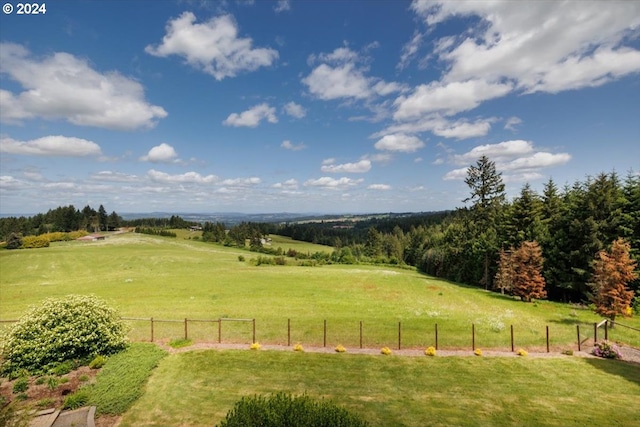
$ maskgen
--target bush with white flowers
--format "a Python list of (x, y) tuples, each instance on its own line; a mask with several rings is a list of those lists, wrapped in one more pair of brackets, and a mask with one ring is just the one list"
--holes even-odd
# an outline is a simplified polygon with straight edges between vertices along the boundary
[(39, 305), (32, 308), (0, 338), (0, 372), (9, 373), (24, 369), (33, 372), (41, 372), (66, 360), (87, 360), (99, 355), (109, 355), (123, 350), (127, 345), (126, 333), (127, 329), (115, 310), (103, 300), (94, 296), (70, 295), (62, 298), (48, 298)]

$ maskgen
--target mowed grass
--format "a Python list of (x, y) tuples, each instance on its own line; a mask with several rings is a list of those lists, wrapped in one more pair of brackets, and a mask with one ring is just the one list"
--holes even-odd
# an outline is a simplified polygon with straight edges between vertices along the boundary
[[(126, 317), (185, 320), (229, 318), (256, 319), (256, 340), (262, 343), (288, 344), (288, 318), (291, 323), (291, 344), (299, 342), (305, 345), (322, 345), (324, 340), (324, 320), (327, 320), (327, 346), (358, 347), (360, 321), (363, 326), (363, 345), (367, 347), (397, 346), (400, 321), (403, 347), (424, 347), (434, 344), (436, 322), (438, 327), (439, 348), (471, 348), (471, 324), (475, 325), (476, 347), (510, 349), (510, 325), (514, 326), (515, 346), (529, 349), (545, 349), (546, 326), (549, 327), (551, 345), (553, 349), (576, 348), (576, 324), (580, 323), (582, 340), (593, 335), (593, 323), (602, 319), (590, 311), (553, 302), (522, 303), (511, 298), (472, 287), (453, 284), (408, 270), (359, 265), (330, 265), (318, 267), (279, 266), (256, 266), (237, 260), (240, 254), (248, 261), (259, 254), (191, 240), (132, 234), (112, 235), (105, 241), (88, 243), (66, 242), (56, 243), (48, 248), (0, 252), (0, 319), (17, 319), (30, 306), (47, 297), (71, 294), (94, 294), (104, 298)], [(222, 322), (222, 341), (248, 343), (252, 341), (252, 323)], [(218, 341), (218, 324), (189, 322), (188, 333), (193, 340)], [(154, 339), (168, 340), (184, 337), (184, 323), (156, 323), (154, 327)], [(620, 327), (609, 333), (611, 338), (640, 346), (640, 333)], [(133, 340), (150, 340), (150, 325), (148, 321), (130, 321)], [(640, 319), (633, 318), (620, 321), (640, 329)]]
[(640, 370), (638, 366), (609, 360), (568, 357), (548, 359), (518, 358), (365, 356), (361, 355), (207, 350), (171, 355), (162, 360), (147, 384), (146, 392), (124, 416), (120, 426), (209, 426), (217, 424), (242, 396), (274, 393), (280, 391), (297, 395), (305, 393), (315, 398), (326, 398), (361, 415), (374, 426), (584, 426), (588, 425), (629, 426), (637, 424), (640, 398)]

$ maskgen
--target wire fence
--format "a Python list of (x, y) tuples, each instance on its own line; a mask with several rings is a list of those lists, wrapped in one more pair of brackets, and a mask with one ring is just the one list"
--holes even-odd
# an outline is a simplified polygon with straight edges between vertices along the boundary
[[(301, 344), (326, 347), (340, 344), (351, 348), (375, 348), (385, 346), (401, 349), (434, 347), (438, 349), (449, 349), (454, 350), (479, 348), (512, 351), (522, 347), (541, 352), (589, 349), (601, 340), (621, 340), (627, 345), (640, 349), (640, 329), (616, 322), (613, 329), (611, 321), (606, 319), (595, 323), (576, 323), (572, 325), (545, 325), (539, 328), (510, 325), (495, 330), (481, 324), (455, 325), (445, 322), (435, 322), (430, 324), (405, 321), (394, 322), (373, 320), (355, 322), (326, 319), (310, 323), (308, 319), (298, 322), (289, 318), (278, 321), (272, 319), (259, 322), (254, 318), (180, 319), (167, 319), (151, 317), (121, 317), (130, 327), (129, 336), (132, 341), (167, 342), (179, 339), (190, 340), (194, 342), (246, 344), (255, 343), (285, 345)], [(4, 328), (17, 320), (0, 320), (0, 330)], [(572, 339), (567, 332), (572, 326), (575, 331)]]

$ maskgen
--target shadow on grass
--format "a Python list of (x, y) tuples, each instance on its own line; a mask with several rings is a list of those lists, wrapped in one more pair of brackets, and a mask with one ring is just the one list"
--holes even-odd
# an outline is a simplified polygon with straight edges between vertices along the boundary
[(611, 360), (599, 358), (589, 358), (584, 360), (594, 367), (606, 373), (619, 376), (637, 385), (640, 385), (640, 364), (621, 360)]

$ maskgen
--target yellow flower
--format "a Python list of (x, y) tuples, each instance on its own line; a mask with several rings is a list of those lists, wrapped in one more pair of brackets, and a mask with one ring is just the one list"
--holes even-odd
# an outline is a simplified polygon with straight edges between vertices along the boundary
[(388, 355), (389, 355), (393, 352), (392, 351), (389, 347), (384, 346), (386, 347), (381, 348), (381, 354)]
[(519, 356), (527, 356), (528, 354), (528, 352), (521, 348), (522, 349), (518, 349), (517, 354)]
[(474, 353), (477, 356), (482, 356), (483, 354), (481, 349), (479, 348), (475, 350)]
[(303, 352), (304, 350), (302, 345), (298, 343), (294, 346), (293, 350), (297, 352)]
[(341, 344), (337, 346), (336, 345), (335, 350), (336, 352), (341, 353), (346, 352), (346, 348), (342, 345)]
[(425, 350), (425, 355), (430, 356), (434, 356), (436, 355), (436, 351), (435, 347), (431, 346)]
[(260, 344), (256, 342), (257, 343), (252, 343), (250, 347), (251, 350), (258, 350), (262, 347), (261, 346)]

